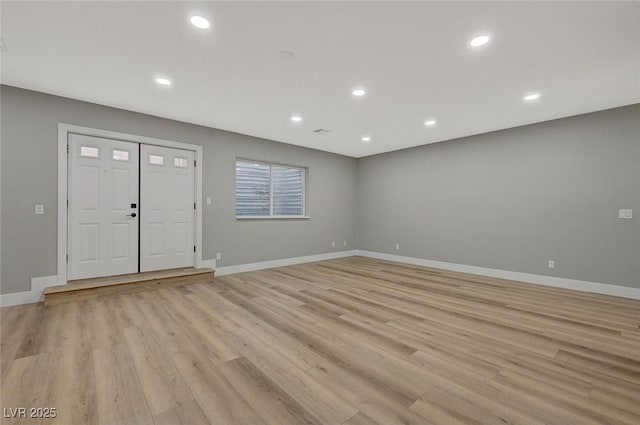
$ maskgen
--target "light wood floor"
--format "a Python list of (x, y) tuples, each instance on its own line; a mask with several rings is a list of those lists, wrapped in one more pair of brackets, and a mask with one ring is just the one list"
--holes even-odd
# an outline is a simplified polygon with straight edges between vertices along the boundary
[(59, 415), (55, 420), (3, 420), (8, 424), (124, 424), (188, 425), (415, 424), (554, 424), (565, 425), (640, 424), (640, 302), (499, 280), (356, 257), (220, 277), (213, 282), (47, 307), (35, 304), (2, 309), (2, 407), (56, 407)]

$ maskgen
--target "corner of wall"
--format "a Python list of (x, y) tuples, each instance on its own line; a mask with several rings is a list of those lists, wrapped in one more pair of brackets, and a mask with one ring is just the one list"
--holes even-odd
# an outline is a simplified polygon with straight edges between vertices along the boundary
[(57, 275), (52, 276), (36, 277), (31, 279), (31, 290), (22, 292), (5, 294), (0, 295), (0, 307), (12, 306), (16, 305), (34, 303), (44, 301), (43, 291), (46, 287), (58, 285), (58, 279)]

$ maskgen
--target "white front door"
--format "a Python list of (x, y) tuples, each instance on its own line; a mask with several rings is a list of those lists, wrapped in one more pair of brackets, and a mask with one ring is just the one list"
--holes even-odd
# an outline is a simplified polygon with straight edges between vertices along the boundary
[(140, 272), (194, 266), (195, 262), (194, 242), (195, 224), (195, 196), (194, 151), (146, 145), (141, 145), (141, 168), (140, 172), (141, 214)]
[(70, 134), (69, 138), (68, 199), (68, 268), (69, 280), (132, 273), (138, 272), (138, 221), (137, 212), (139, 181), (138, 144), (134, 143), (82, 135)]

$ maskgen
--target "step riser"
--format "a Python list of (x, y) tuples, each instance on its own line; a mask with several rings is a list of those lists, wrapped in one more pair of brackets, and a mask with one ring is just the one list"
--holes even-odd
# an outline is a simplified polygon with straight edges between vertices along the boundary
[(141, 292), (187, 285), (195, 283), (211, 281), (214, 277), (214, 271), (204, 273), (194, 274), (183, 276), (179, 276), (155, 279), (143, 280), (142, 281), (99, 287), (87, 288), (65, 292), (45, 294), (45, 306), (77, 301), (92, 300), (102, 297)]

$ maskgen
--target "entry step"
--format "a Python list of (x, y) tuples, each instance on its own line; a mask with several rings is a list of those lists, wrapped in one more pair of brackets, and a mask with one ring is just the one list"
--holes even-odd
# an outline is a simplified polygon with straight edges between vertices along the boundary
[(78, 280), (72, 281), (65, 285), (47, 287), (44, 291), (45, 305), (51, 305), (60, 303), (94, 299), (104, 296), (125, 294), (185, 285), (213, 280), (215, 271), (210, 268), (181, 268), (175, 269), (122, 275)]

